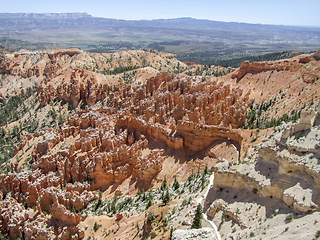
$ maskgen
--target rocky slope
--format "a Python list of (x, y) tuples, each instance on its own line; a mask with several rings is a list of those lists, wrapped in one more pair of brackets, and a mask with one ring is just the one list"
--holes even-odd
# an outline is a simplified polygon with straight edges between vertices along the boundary
[[(299, 227), (309, 220), (310, 216), (317, 216), (320, 202), (319, 193), (319, 138), (320, 134), (319, 130), (319, 105), (317, 113), (313, 109), (303, 110), (301, 118), (298, 123), (283, 124), (275, 129), (275, 131), (252, 151), (239, 165), (230, 166), (227, 162), (222, 161), (216, 165), (214, 185), (206, 201), (207, 216), (214, 220), (221, 230), (222, 236), (241, 238), (249, 237), (252, 231), (256, 237), (267, 238), (281, 237), (286, 239), (295, 234), (295, 230), (286, 225), (294, 219)], [(272, 218), (277, 216), (278, 230), (282, 228), (283, 232), (275, 231), (266, 228), (267, 225), (275, 225)], [(318, 225), (315, 221), (315, 226), (309, 226), (307, 236), (311, 238), (316, 234)], [(228, 228), (232, 227), (232, 235)], [(251, 231), (247, 230), (250, 226)]]
[[(284, 228), (283, 237), (295, 234), (290, 224), (316, 218), (320, 202), (318, 177), (319, 143), (318, 115), (320, 64), (316, 55), (303, 55), (290, 59), (266, 63), (243, 63), (240, 68), (224, 76), (215, 77), (217, 71), (232, 71), (214, 66), (208, 67), (178, 61), (175, 56), (164, 53), (140, 51), (131, 51), (109, 54), (87, 53), (78, 49), (31, 52), (22, 51), (3, 55), (0, 60), (2, 105), (15, 111), (11, 116), (9, 110), (2, 113), (5, 117), (2, 125), (3, 147), (16, 145), (11, 159), (3, 163), (4, 174), (1, 179), (1, 189), (0, 215), (3, 237), (34, 239), (79, 239), (93, 237), (142, 239), (140, 238), (187, 238), (187, 234), (214, 235), (219, 238), (214, 231), (206, 229), (195, 232), (169, 232), (175, 229), (189, 230), (197, 203), (203, 204), (205, 216), (202, 226), (211, 228), (215, 222), (222, 237), (246, 238), (251, 236), (251, 232), (262, 237), (270, 231), (271, 217), (275, 217)], [(316, 234), (317, 222), (314, 228), (310, 229), (310, 236)], [(293, 212), (290, 223), (283, 220)], [(208, 169), (214, 171), (214, 178), (209, 176)], [(3, 148), (2, 159), (8, 158)], [(19, 105), (8, 104), (18, 100)], [(276, 230), (273, 236), (280, 236)]]

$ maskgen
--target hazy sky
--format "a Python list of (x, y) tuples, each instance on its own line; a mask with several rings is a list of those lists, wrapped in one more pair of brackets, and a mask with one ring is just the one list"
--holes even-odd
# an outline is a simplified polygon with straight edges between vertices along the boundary
[(9, 12), (14, 13), (18, 12), (37, 13), (44, 13), (81, 12), (86, 12), (96, 17), (100, 17), (132, 20), (187, 17), (232, 22), (260, 23), (265, 24), (314, 26), (320, 26), (320, 19), (319, 14), (320, 4), (320, 0), (258, 0), (185, 0), (107, 0), (11, 0), (0, 0), (0, 12), (4, 13)]

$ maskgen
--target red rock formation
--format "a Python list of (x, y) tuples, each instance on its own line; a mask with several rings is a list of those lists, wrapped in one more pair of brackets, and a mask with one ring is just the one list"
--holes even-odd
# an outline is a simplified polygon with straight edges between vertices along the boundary
[(35, 218), (29, 218), (29, 219), (25, 221), (23, 228), (23, 232), (26, 239), (32, 239), (32, 237), (36, 238), (37, 239), (54, 239), (55, 236), (53, 226), (49, 227), (47, 226), (50, 222), (50, 217), (42, 214), (40, 215), (39, 215)]
[(238, 71), (232, 75), (232, 78), (237, 78), (238, 82), (246, 73), (258, 73), (263, 71), (272, 70), (284, 70), (290, 68), (289, 64), (287, 64), (287, 62), (270, 63), (262, 62), (256, 62), (250, 63), (247, 59), (247, 61), (242, 62)]
[(52, 212), (51, 210), (52, 217), (60, 221), (69, 225), (74, 225), (74, 226), (80, 223), (80, 214), (72, 213), (68, 210), (66, 208), (64, 205), (58, 203), (56, 199), (54, 199), (54, 202), (52, 206)]
[[(73, 227), (80, 222), (80, 215), (69, 212), (72, 210), (80, 211), (88, 205), (88, 203), (99, 198), (97, 191), (86, 191), (90, 186), (85, 184), (77, 183), (73, 185), (68, 184), (65, 192), (59, 188), (63, 184), (60, 178), (55, 177), (53, 172), (46, 175), (40, 173), (40, 171), (35, 171), (32, 175), (26, 172), (16, 174), (12, 174), (8, 176), (2, 175), (1, 193), (6, 195), (6, 199), (0, 202), (0, 219), (2, 223), (2, 229), (9, 234), (11, 239), (16, 239), (23, 231), (26, 237), (36, 236), (40, 239), (53, 239), (55, 234), (53, 228), (47, 228), (51, 218), (55, 219), (61, 225), (66, 226), (67, 231), (63, 232), (66, 239), (74, 235), (78, 236), (83, 235), (83, 230)], [(31, 219), (22, 204), (24, 201), (28, 207), (35, 206), (40, 215), (35, 215)], [(44, 216), (41, 212), (51, 213), (51, 216)]]
[[(63, 129), (47, 129), (44, 140), (37, 142), (32, 153), (34, 171), (17, 173), (11, 173), (2, 177), (0, 189), (4, 196), (11, 195), (18, 204), (24, 203), (28, 207), (35, 207), (39, 214), (33, 219), (24, 219), (17, 225), (19, 233), (23, 230), (26, 236), (37, 236), (50, 239), (52, 233), (60, 239), (69, 239), (84, 232), (75, 226), (80, 222), (80, 215), (73, 212), (83, 210), (91, 201), (99, 199), (98, 190), (104, 191), (112, 185), (116, 186), (131, 178), (132, 182), (142, 182), (145, 190), (153, 185), (164, 164), (167, 148), (200, 151), (206, 148), (217, 139), (226, 138), (240, 146), (243, 137), (233, 128), (238, 128), (246, 117), (250, 91), (244, 92), (239, 88), (233, 88), (229, 85), (211, 80), (203, 82), (181, 75), (162, 73), (148, 79), (145, 83), (133, 86), (120, 83), (112, 86), (97, 80), (94, 73), (77, 68), (73, 70), (62, 66), (70, 62), (70, 56), (74, 56), (78, 52), (57, 52), (46, 55), (47, 61), (29, 68), (20, 65), (18, 59), (25, 59), (24, 55), (17, 55), (14, 60), (2, 59), (0, 63), (0, 69), (11, 69), (15, 75), (45, 75), (48, 79), (37, 88), (39, 103), (45, 105), (55, 99), (63, 100), (78, 106), (80, 102), (86, 105), (86, 110), (77, 109), (69, 118)], [(49, 230), (45, 236), (35, 226), (47, 227), (49, 221), (56, 222), (57, 231)], [(165, 149), (155, 149), (144, 151), (146, 147), (157, 140)], [(51, 219), (45, 218), (40, 212), (50, 213)], [(40, 133), (28, 138), (30, 140), (45, 133)], [(103, 99), (103, 104), (95, 104)]]
[(23, 206), (16, 201), (16, 199), (12, 198), (11, 197), (9, 193), (4, 200), (0, 201), (0, 217), (2, 228), (5, 232), (9, 233), (10, 239), (17, 239), (22, 231), (22, 229), (24, 222), (28, 217), (26, 211)]
[(6, 74), (10, 73), (10, 68), (9, 66), (10, 62), (8, 58), (4, 56), (1, 56), (0, 59), (0, 73), (5, 74)]
[(308, 56), (304, 57), (302, 57), (299, 59), (299, 63), (307, 63), (311, 61), (311, 58)]
[[(91, 181), (90, 190), (105, 189), (111, 184), (116, 183), (120, 184), (131, 175), (134, 179), (142, 179), (149, 183), (162, 170), (162, 152), (153, 152), (145, 157), (141, 158), (141, 149), (148, 144), (145, 135), (150, 136), (157, 140), (165, 143), (169, 148), (178, 149), (185, 146), (196, 152), (203, 149), (219, 138), (229, 138), (241, 146), (241, 136), (228, 127), (238, 127), (244, 120), (246, 116), (246, 108), (249, 102), (249, 92), (243, 95), (241, 89), (231, 89), (229, 85), (213, 82), (195, 83), (190, 79), (180, 79), (175, 74), (162, 73), (157, 76), (151, 78), (142, 86), (133, 88), (119, 84), (117, 92), (113, 90), (107, 100), (108, 108), (100, 108), (96, 110), (79, 110), (67, 119), (71, 127), (53, 133), (50, 138), (38, 143), (33, 153), (34, 167), (42, 169), (43, 173), (59, 172), (61, 181)], [(82, 98), (80, 96), (88, 96), (91, 88), (82, 88), (83, 81), (92, 83), (87, 85), (94, 86), (94, 81), (84, 70), (78, 70), (72, 73), (73, 85), (61, 85), (57, 91), (64, 100), (72, 101), (76, 103), (81, 100), (94, 102), (98, 99)], [(75, 143), (58, 152), (51, 154), (51, 149), (59, 142), (71, 135), (76, 138)], [(127, 110), (118, 113), (114, 110), (120, 107)], [(209, 125), (222, 125), (218, 127)], [(79, 89), (75, 91), (71, 89)]]

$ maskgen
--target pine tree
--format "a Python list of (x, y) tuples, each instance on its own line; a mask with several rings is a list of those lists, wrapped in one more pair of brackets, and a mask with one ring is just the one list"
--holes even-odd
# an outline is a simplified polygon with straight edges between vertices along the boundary
[(207, 175), (208, 173), (208, 165), (207, 163), (204, 170), (204, 174)]
[(146, 209), (147, 209), (153, 205), (153, 198), (152, 191), (149, 191), (147, 205), (146, 204)]
[(147, 209), (153, 205), (152, 198), (149, 197), (146, 207), (146, 209)]
[(161, 187), (161, 190), (165, 190), (167, 187), (167, 182), (166, 177), (165, 177)]
[(206, 178), (205, 179), (205, 175), (203, 172), (201, 179), (201, 186), (202, 190), (205, 188)]
[(175, 190), (179, 189), (180, 185), (176, 178), (175, 179), (173, 185), (174, 190)]
[(169, 201), (170, 203), (170, 194), (168, 190), (164, 193), (163, 192), (162, 199), (164, 205), (166, 205)]
[(142, 201), (145, 201), (146, 199), (146, 195), (144, 189), (142, 189), (142, 194), (141, 192), (142, 197)]
[(198, 204), (195, 215), (193, 220), (192, 227), (193, 228), (198, 229), (202, 228), (202, 211), (203, 213), (202, 206), (199, 204)]

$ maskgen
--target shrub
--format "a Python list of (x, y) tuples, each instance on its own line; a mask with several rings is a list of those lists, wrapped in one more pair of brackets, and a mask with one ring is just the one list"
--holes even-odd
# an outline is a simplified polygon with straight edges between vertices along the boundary
[(93, 230), (94, 228), (94, 232), (96, 232), (102, 225), (97, 224), (97, 222), (95, 222), (94, 225)]
[(181, 206), (184, 206), (188, 205), (188, 202), (185, 198), (181, 204)]
[(284, 219), (288, 222), (291, 222), (293, 219), (293, 215), (294, 217), (293, 213), (289, 213), (286, 217), (286, 219)]
[(301, 135), (301, 132), (298, 132), (297, 135), (297, 139), (299, 139)]
[(147, 220), (150, 222), (152, 222), (155, 218), (154, 212), (150, 211), (148, 214)]

